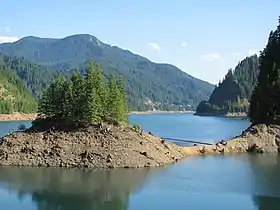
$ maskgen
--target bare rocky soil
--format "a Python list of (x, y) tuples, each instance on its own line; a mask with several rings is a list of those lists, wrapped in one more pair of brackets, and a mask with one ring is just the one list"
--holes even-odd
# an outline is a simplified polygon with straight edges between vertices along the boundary
[(280, 125), (266, 125), (262, 124), (260, 125), (251, 126), (244, 131), (238, 136), (231, 140), (227, 141), (225, 145), (221, 144), (206, 146), (199, 146), (187, 148), (184, 148), (186, 155), (198, 155), (213, 154), (236, 153), (252, 152), (253, 153), (280, 153)]
[(58, 167), (109, 168), (121, 167), (128, 168), (159, 166), (177, 161), (185, 156), (184, 149), (155, 136), (145, 133), (141, 134), (135, 131), (130, 127), (126, 126), (113, 126), (107, 134), (104, 129), (92, 126), (91, 127), (74, 131), (55, 131), (33, 132), (16, 132), (2, 138), (0, 149), (0, 165), (31, 166), (53, 166)]

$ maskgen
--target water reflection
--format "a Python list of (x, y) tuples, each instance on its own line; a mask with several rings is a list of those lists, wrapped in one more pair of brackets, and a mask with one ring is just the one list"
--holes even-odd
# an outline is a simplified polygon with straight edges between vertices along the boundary
[(252, 155), (248, 156), (252, 171), (253, 174), (252, 179), (255, 195), (253, 196), (253, 200), (255, 204), (259, 210), (280, 210), (280, 184), (279, 180), (280, 176), (280, 157), (277, 155), (272, 155), (274, 154), (269, 155), (265, 154), (266, 155)]
[(29, 194), (32, 198), (32, 201), (35, 202), (38, 210), (69, 210), (108, 209), (124, 210), (128, 208), (129, 200), (129, 195), (139, 189), (141, 186), (151, 175), (159, 170), (164, 170), (164, 168), (158, 169), (153, 169), (152, 172), (148, 168), (136, 170), (125, 169), (107, 170), (97, 170), (87, 171), (75, 169), (41, 168), (0, 168), (0, 182), (5, 184), (6, 187), (17, 192), (19, 198)]

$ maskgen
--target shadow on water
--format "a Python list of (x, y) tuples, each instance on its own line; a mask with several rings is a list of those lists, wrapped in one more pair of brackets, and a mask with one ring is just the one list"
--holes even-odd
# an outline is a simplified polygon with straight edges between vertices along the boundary
[(140, 189), (143, 183), (149, 179), (153, 174), (164, 169), (164, 168), (154, 169), (152, 170), (147, 168), (139, 169), (90, 170), (67, 169), (51, 168), (16, 168), (0, 167), (0, 181), (2, 186), (16, 192), (19, 199), (27, 195), (31, 196), (32, 200), (36, 205), (38, 210), (43, 210), (47, 209), (56, 210), (73, 210), (104, 209), (108, 210), (112, 209), (123, 210), (127, 209), (129, 204), (129, 195), (134, 192)]
[(280, 156), (271, 154), (271, 155), (264, 154), (266, 155), (250, 155), (249, 160), (253, 176), (252, 177), (253, 186), (255, 186), (254, 192), (252, 199), (256, 206), (260, 210), (280, 210)]

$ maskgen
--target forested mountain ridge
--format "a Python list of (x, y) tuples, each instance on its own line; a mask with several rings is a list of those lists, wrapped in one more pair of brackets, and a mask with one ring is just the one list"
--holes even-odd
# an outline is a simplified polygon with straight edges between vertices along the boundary
[(31, 113), (36, 112), (37, 110), (37, 103), (33, 97), (29, 92), (21, 80), (13, 69), (6, 65), (2, 62), (0, 62), (0, 114), (8, 114), (16, 112)]
[(0, 51), (9, 55), (16, 56), (21, 56), (29, 60), (50, 68), (58, 69), (68, 74), (71, 69), (77, 68), (83, 73), (88, 64), (89, 60), (92, 58), (100, 65), (103, 70), (104, 75), (108, 80), (110, 72), (118, 76), (123, 76), (124, 78), (129, 97), (129, 104), (130, 110), (150, 110), (154, 109), (165, 110), (172, 110), (195, 109), (199, 102), (203, 100), (207, 100), (214, 88), (212, 84), (198, 79), (191, 76), (174, 66), (167, 64), (161, 64), (155, 63), (141, 56), (115, 46), (111, 46), (100, 41), (95, 36), (84, 34), (70, 36), (62, 39), (53, 39), (33, 37), (25, 37), (14, 43), (10, 43), (0, 44)]
[(234, 70), (230, 69), (223, 80), (223, 81), (218, 84), (213, 91), (208, 101), (202, 101), (197, 108), (196, 113), (198, 115), (223, 115), (228, 113), (241, 112), (248, 112), (249, 104), (249, 100), (251, 96), (253, 90), (257, 82), (258, 75), (259, 71), (259, 59), (256, 54), (255, 56), (248, 57), (238, 63)]
[(43, 92), (56, 77), (57, 79), (57, 77), (59, 73), (57, 70), (49, 69), (44, 67), (28, 61), (22, 57), (18, 57), (10, 56), (0, 53), (0, 65), (5, 67), (7, 69), (11, 69), (9, 70), (18, 76), (18, 77), (25, 86), (34, 97), (35, 99), (39, 99)]

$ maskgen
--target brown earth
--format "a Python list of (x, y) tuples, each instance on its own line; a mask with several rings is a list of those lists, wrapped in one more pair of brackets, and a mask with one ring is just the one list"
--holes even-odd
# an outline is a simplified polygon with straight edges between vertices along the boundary
[(256, 153), (270, 152), (277, 153), (280, 145), (280, 126), (274, 125), (259, 125), (255, 126), (251, 126), (239, 136), (229, 141), (224, 145), (220, 143), (216, 145), (204, 146), (181, 147), (150, 134), (136, 132), (131, 127), (125, 126), (112, 126), (109, 132), (94, 126), (84, 129), (69, 132), (63, 131), (25, 132), (16, 132), (2, 138), (0, 149), (0, 165), (33, 166), (83, 167), (90, 168), (114, 168), (118, 167), (133, 168), (160, 166), (175, 162), (187, 156), (199, 155), (247, 152), (258, 152)]
[(0, 114), (0, 121), (19, 121), (32, 120), (36, 119), (37, 115), (36, 113), (27, 114), (25, 113), (15, 113), (11, 114)]
[(200, 146), (188, 147), (184, 148), (186, 155), (200, 155), (213, 154), (236, 153), (250, 152), (259, 153), (278, 153), (280, 150), (280, 125), (254, 125), (256, 126), (251, 126), (241, 133), (242, 134), (231, 140), (227, 141), (226, 145), (220, 144), (216, 145), (204, 146)]
[(2, 143), (0, 147), (0, 165), (35, 166), (50, 166), (73, 167), (99, 167), (103, 168), (128, 167), (140, 167), (159, 166), (174, 162), (184, 157), (185, 155), (183, 148), (152, 135), (144, 133), (142, 135), (138, 132), (134, 131), (131, 127), (125, 126), (112, 126), (108, 134), (104, 130), (94, 126), (88, 128), (70, 132), (62, 131), (26, 132), (16, 132), (2, 138)]

